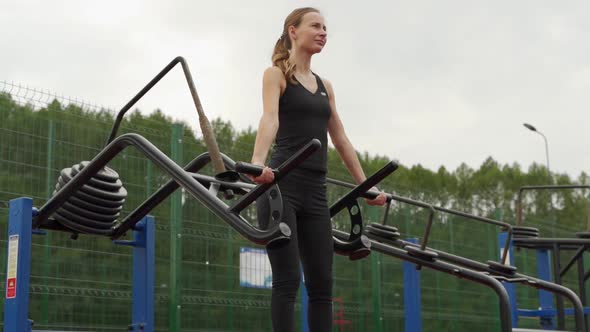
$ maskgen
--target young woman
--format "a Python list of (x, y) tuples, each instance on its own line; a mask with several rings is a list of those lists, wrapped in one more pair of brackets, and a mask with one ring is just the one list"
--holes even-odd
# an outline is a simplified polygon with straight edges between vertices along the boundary
[[(276, 141), (269, 164), (260, 176), (253, 178), (256, 183), (272, 182), (274, 178), (271, 168), (276, 168), (300, 148), (314, 138), (321, 140), (322, 147), (279, 182), (284, 202), (283, 221), (288, 224), (292, 232), (291, 241), (286, 246), (268, 250), (273, 276), (271, 308), (273, 331), (278, 332), (294, 331), (294, 303), (301, 279), (300, 269), (302, 265), (309, 297), (308, 314), (308, 324), (311, 332), (332, 332), (332, 271), (333, 251), (332, 228), (326, 197), (327, 147), (327, 134), (330, 133), (331, 140), (354, 180), (359, 184), (366, 179), (355, 151), (347, 137), (335, 106), (335, 95), (330, 82), (311, 71), (311, 59), (314, 54), (321, 52), (327, 41), (326, 27), (323, 16), (315, 8), (298, 8), (286, 17), (282, 34), (275, 46), (272, 58), (273, 65), (263, 73), (263, 114), (260, 121), (251, 163), (264, 166), (271, 144)], [(258, 208), (261, 224), (268, 224), (267, 205), (261, 200)], [(383, 205), (387, 198), (382, 192), (376, 199), (366, 201), (372, 205)]]

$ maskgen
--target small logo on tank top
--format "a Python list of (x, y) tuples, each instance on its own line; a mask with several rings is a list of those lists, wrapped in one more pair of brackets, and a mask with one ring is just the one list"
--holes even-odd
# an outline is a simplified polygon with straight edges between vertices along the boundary
[(327, 94), (326, 93), (322, 91), (320, 94), (323, 96), (327, 96)]

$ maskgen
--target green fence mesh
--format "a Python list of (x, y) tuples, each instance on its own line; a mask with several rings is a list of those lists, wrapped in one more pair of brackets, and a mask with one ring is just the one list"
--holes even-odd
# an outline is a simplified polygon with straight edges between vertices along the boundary
[[(158, 331), (270, 331), (269, 307), (270, 290), (240, 287), (239, 278), (239, 248), (254, 247), (188, 195), (180, 191), (150, 213), (156, 218), (156, 302), (155, 323)], [(51, 195), (60, 170), (84, 160), (90, 160), (102, 147), (112, 125), (112, 112), (95, 106), (4, 82), (0, 106), (0, 262), (6, 262), (7, 203), (11, 199), (23, 196), (33, 197), (35, 206), (41, 206)], [(129, 248), (114, 245), (106, 238), (83, 236), (74, 241), (68, 234), (49, 232), (43, 236), (34, 236), (31, 270), (31, 293), (30, 316), (35, 322), (35, 329), (82, 331), (124, 331), (131, 320), (131, 257)], [(340, 256), (335, 257), (334, 310), (347, 324), (335, 327), (335, 331), (404, 331), (404, 317), (402, 267), (401, 261), (374, 252), (368, 259), (352, 262)], [(422, 303), (424, 331), (498, 331), (498, 301), (493, 292), (481, 286), (427, 269), (422, 269)], [(482, 261), (498, 258), (497, 228), (462, 218), (438, 214), (435, 219), (430, 246)], [(181, 165), (206, 150), (199, 139), (200, 134), (180, 124), (168, 125), (161, 113), (146, 118), (134, 113), (123, 123), (122, 132), (135, 132), (144, 136)], [(170, 178), (130, 147), (108, 165), (118, 171), (129, 193), (124, 213), (128, 213)], [(428, 217), (427, 212), (404, 205), (394, 205), (388, 222), (397, 226), (405, 238), (421, 236)], [(252, 143), (219, 139), (221, 151), (230, 151), (234, 160), (250, 160)], [(536, 274), (534, 253), (521, 251), (516, 253), (517, 266), (525, 273)], [(518, 298), (520, 307), (537, 308), (536, 291), (519, 286)], [(571, 229), (539, 220), (527, 220), (527, 224), (540, 226), (542, 232), (555, 232), (559, 235), (571, 234)], [(380, 222), (384, 210), (362, 206), (367, 222)], [(347, 180), (346, 172), (340, 163), (332, 162), (329, 176)], [(345, 189), (330, 187), (329, 198), (332, 202), (344, 193)], [(341, 215), (334, 219), (335, 227), (345, 229), (347, 215)], [(538, 327), (537, 321), (524, 321), (521, 326)], [(566, 285), (574, 286), (574, 280), (566, 277)], [(2, 268), (1, 283), (4, 288), (5, 272)], [(501, 218), (501, 210), (491, 217)]]

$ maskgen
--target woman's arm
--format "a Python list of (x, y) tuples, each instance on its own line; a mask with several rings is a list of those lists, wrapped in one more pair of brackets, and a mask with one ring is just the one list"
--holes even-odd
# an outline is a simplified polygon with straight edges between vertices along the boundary
[[(259, 165), (264, 165), (267, 158), (270, 147), (276, 136), (279, 124), (278, 113), (278, 105), (281, 92), (286, 84), (283, 74), (278, 67), (271, 67), (265, 70), (263, 77), (263, 88), (262, 92), (263, 98), (263, 113), (259, 123), (251, 163)], [(270, 169), (266, 168), (263, 174), (253, 180), (259, 183), (269, 182), (274, 179), (273, 173)]]
[[(328, 125), (328, 129), (332, 142), (346, 167), (356, 183), (359, 184), (366, 180), (366, 176), (363, 170), (355, 150), (346, 134), (342, 123), (336, 110), (334, 92), (331, 84), (328, 80), (323, 80), (324, 84), (326, 87), (328, 94), (331, 111), (331, 116)], [(382, 192), (375, 200), (367, 200), (368, 203), (374, 205), (384, 205), (386, 198)]]
[(332, 142), (344, 163), (346, 167), (356, 183), (359, 184), (367, 179), (366, 178), (355, 150), (347, 136), (340, 118), (336, 109), (334, 92), (331, 84), (328, 80), (323, 80), (327, 90), (328, 94), (331, 111), (331, 116), (328, 125), (328, 129)]

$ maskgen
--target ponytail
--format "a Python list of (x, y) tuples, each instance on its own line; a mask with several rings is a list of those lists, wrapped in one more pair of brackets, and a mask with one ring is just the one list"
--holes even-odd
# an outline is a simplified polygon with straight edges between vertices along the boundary
[(297, 83), (296, 82), (294, 76), (295, 64), (291, 64), (289, 60), (291, 44), (290, 37), (289, 39), (288, 35), (285, 31), (277, 41), (275, 45), (272, 57), (272, 64), (277, 67), (281, 69), (287, 81), (293, 84)]

